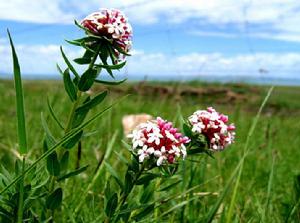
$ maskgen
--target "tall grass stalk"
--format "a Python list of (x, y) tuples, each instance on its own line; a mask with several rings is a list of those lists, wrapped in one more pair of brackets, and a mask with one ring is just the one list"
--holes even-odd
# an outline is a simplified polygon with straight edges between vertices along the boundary
[(230, 205), (227, 214), (226, 219), (226, 223), (230, 223), (232, 222), (233, 208), (235, 204), (238, 188), (243, 170), (244, 162), (245, 158), (248, 154), (249, 150), (249, 146), (250, 140), (252, 136), (257, 125), (259, 119), (261, 115), (262, 111), (266, 104), (274, 88), (273, 85), (268, 91), (266, 96), (263, 101), (255, 117), (248, 133), (247, 136), (246, 142), (244, 147), (243, 152), (244, 153), (241, 165), (239, 169), (238, 176), (236, 181), (231, 199)]
[(7, 30), (8, 35), (11, 47), (13, 60), (13, 69), (15, 86), (16, 98), (16, 108), (17, 118), (18, 138), (20, 154), (22, 155), (22, 178), (20, 179), (20, 183), (18, 204), (17, 221), (18, 223), (22, 223), (23, 222), (23, 218), (24, 190), (24, 177), (25, 165), (27, 149), (26, 125), (25, 121), (25, 117), (24, 100), (22, 83), (20, 67), (18, 59), (12, 39), (9, 30)]

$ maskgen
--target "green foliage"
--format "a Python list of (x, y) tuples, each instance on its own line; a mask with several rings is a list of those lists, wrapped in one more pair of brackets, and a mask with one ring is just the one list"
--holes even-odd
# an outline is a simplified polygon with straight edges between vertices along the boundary
[(47, 197), (46, 202), (46, 207), (51, 210), (53, 210), (57, 209), (61, 206), (63, 197), (63, 193), (62, 188), (58, 188), (55, 190)]
[(27, 153), (27, 145), (26, 128), (25, 117), (24, 100), (22, 83), (20, 66), (13, 42), (9, 31), (7, 31), (8, 33), (10, 44), (12, 50), (13, 64), (13, 69), (15, 85), (16, 97), (16, 110), (17, 114), (18, 134), (20, 152), (22, 154)]

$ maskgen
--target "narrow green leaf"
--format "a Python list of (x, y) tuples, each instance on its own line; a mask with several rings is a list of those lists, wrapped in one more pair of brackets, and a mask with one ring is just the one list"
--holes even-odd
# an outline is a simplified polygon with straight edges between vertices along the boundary
[(181, 182), (183, 181), (181, 179), (175, 182), (160, 189), (159, 191), (167, 191), (173, 187), (177, 185)]
[(106, 168), (110, 174), (114, 177), (116, 181), (119, 185), (122, 190), (124, 188), (124, 186), (118, 174), (117, 173), (109, 163), (105, 162), (104, 163), (106, 167)]
[(69, 69), (66, 69), (63, 74), (64, 86), (65, 90), (67, 93), (69, 97), (72, 102), (76, 101), (77, 97), (76, 87), (75, 86), (71, 79), (69, 71)]
[(59, 188), (57, 189), (50, 194), (46, 200), (46, 207), (51, 210), (54, 210), (60, 207), (62, 203), (63, 193), (63, 192), (61, 188)]
[(58, 181), (61, 181), (74, 176), (78, 175), (87, 170), (88, 166), (87, 164), (86, 166), (84, 166), (68, 173), (58, 178)]
[(90, 64), (91, 60), (91, 58), (87, 58), (83, 57), (82, 58), (78, 58), (74, 59), (74, 63), (75, 62), (80, 65)]
[(47, 157), (47, 169), (50, 175), (54, 176), (58, 176), (60, 173), (60, 163), (59, 163), (57, 154), (55, 151)]
[(150, 200), (153, 196), (154, 192), (154, 188), (153, 184), (149, 184), (151, 185), (148, 185), (142, 190), (142, 194), (140, 198), (140, 203), (143, 204), (149, 203)]
[(68, 140), (67, 142), (62, 145), (64, 148), (69, 149), (73, 148), (79, 141), (81, 138), (83, 134), (83, 131), (81, 131), (75, 135)]
[(126, 61), (116, 64), (112, 65), (106, 65), (102, 64), (96, 65), (96, 67), (100, 67), (106, 69), (114, 70), (118, 70), (122, 68), (126, 65)]
[(66, 150), (63, 155), (60, 161), (60, 166), (61, 172), (63, 172), (67, 170), (69, 161), (69, 152), (70, 151)]
[(129, 194), (132, 189), (134, 185), (134, 183), (135, 175), (133, 171), (129, 170), (128, 170), (125, 175), (124, 193), (127, 194)]
[[(81, 123), (82, 125), (82, 123), (86, 117), (89, 111), (90, 110), (84, 110), (86, 111), (79, 112), (75, 112), (75, 114), (72, 124), (72, 128), (74, 128), (80, 125)], [(89, 96), (84, 100), (83, 104), (88, 103), (86, 102), (90, 101), (90, 96)]]
[(15, 85), (16, 97), (16, 104), (18, 131), (18, 137), (19, 143), (20, 153), (23, 154), (27, 153), (27, 145), (26, 128), (25, 117), (24, 100), (22, 83), (20, 67), (18, 59), (12, 39), (9, 30), (7, 30), (11, 48), (12, 52), (13, 62), (13, 69)]
[(183, 130), (185, 135), (190, 138), (192, 137), (192, 131), (190, 127), (186, 124), (183, 124)]
[(52, 107), (49, 99), (47, 96), (47, 103), (48, 109), (50, 113), (51, 116), (57, 124), (63, 131), (64, 129), (64, 128), (60, 121), (58, 119), (56, 115), (55, 114), (53, 107)]
[(125, 82), (127, 79), (124, 79), (120, 81), (116, 81), (114, 82), (99, 80), (95, 79), (95, 83), (98, 83), (106, 85), (119, 85)]
[(135, 221), (139, 221), (141, 220), (148, 215), (154, 212), (154, 208), (155, 206), (154, 204), (150, 204), (149, 206), (145, 208), (140, 212), (134, 216), (132, 217)]
[(127, 56), (132, 56), (130, 54), (124, 51), (121, 47), (116, 44), (114, 44), (113, 47), (122, 54), (126, 55)]
[(118, 202), (118, 197), (117, 193), (114, 193), (108, 201), (105, 209), (105, 212), (108, 217), (112, 217), (116, 209)]
[(137, 185), (141, 185), (143, 184), (148, 185), (150, 182), (151, 181), (155, 179), (161, 175), (150, 173), (148, 173), (142, 176), (142, 177), (138, 179), (136, 183)]
[(100, 93), (89, 101), (88, 101), (76, 109), (77, 114), (78, 113), (83, 112), (87, 110), (89, 110), (101, 103), (105, 98), (106, 97), (108, 92), (106, 91)]
[(74, 75), (78, 78), (79, 78), (79, 75), (71, 63), (68, 59), (63, 50), (61, 46), (60, 49), (60, 50), (63, 58), (68, 67)]
[(45, 136), (46, 142), (48, 147), (53, 147), (51, 146), (55, 145), (56, 141), (51, 132), (43, 115), (43, 113), (41, 113), (41, 120), (42, 126), (45, 132)]
[(91, 68), (84, 72), (79, 81), (78, 86), (79, 90), (84, 92), (90, 89), (94, 82), (94, 81), (98, 75), (99, 71), (95, 69)]

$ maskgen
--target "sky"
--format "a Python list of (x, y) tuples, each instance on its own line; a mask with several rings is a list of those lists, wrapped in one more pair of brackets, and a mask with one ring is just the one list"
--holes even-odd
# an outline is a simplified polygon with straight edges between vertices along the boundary
[(89, 14), (101, 8), (118, 8), (126, 14), (133, 28), (133, 47), (132, 54), (125, 68), (119, 72), (120, 76), (147, 78), (177, 78), (211, 76), (223, 78), (230, 77), (242, 78), (247, 77), (262, 78), (266, 77), (299, 79), (300, 65), (300, 0), (152, 0), (87, 0), (83, 1), (73, 0), (0, 0), (0, 73), (9, 75), (12, 71), (11, 53), (7, 39), (6, 28), (10, 29), (18, 54), (23, 75), (57, 76), (56, 63), (63, 65), (59, 49), (62, 44), (69, 58), (76, 58), (82, 54), (82, 50), (68, 45), (64, 40), (78, 38), (85, 34), (74, 25), (74, 18), (79, 21)]

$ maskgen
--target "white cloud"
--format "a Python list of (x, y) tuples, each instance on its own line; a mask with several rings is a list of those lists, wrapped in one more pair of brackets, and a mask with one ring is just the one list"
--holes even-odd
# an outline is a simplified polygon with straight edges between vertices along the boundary
[[(42, 75), (53, 74), (57, 73), (56, 67), (56, 63), (62, 64), (62, 60), (60, 54), (60, 50), (58, 45), (16, 45), (16, 50), (18, 55), (19, 61), (21, 68), (23, 74), (33, 74)], [(11, 50), (8, 43), (4, 45), (0, 45), (0, 62), (1, 66), (0, 71), (3, 74), (8, 74), (12, 73), (12, 65)], [(67, 55), (73, 58), (80, 56), (83, 50), (78, 50), (67, 48), (65, 50)]]
[[(225, 0), (157, 0), (146, 1), (142, 0), (91, 0), (87, 1), (69, 0), (10, 0), (10, 1), (0, 1), (0, 19), (4, 19), (40, 23), (72, 23), (74, 18), (79, 19), (101, 7), (114, 7), (123, 9), (131, 20), (135, 23), (144, 24), (159, 23), (163, 20), (172, 23), (182, 24), (182, 28), (195, 29), (197, 24), (213, 25), (214, 26), (240, 29), (242, 33), (245, 29), (245, 23), (253, 25), (249, 31), (250, 35), (260, 38), (269, 38), (290, 41), (299, 41), (300, 33), (300, 16), (299, 12), (300, 8), (300, 1), (290, 0), (251, 0), (247, 1)], [(205, 31), (200, 30), (204, 36)]]
[[(146, 53), (140, 50), (135, 50), (132, 57), (129, 58), (127, 67), (120, 72), (132, 75), (140, 75), (172, 77), (172, 76), (183, 77), (187, 75), (191, 76), (204, 75), (227, 76), (225, 75), (240, 76), (247, 76), (251, 75), (256, 76), (260, 75), (259, 70), (263, 69), (268, 71), (268, 75), (272, 76), (293, 77), (297, 77), (300, 67), (300, 53), (268, 53), (244, 54), (232, 56), (228, 56), (217, 53), (204, 54), (198, 53), (191, 53), (177, 56), (158, 53)], [(23, 74), (33, 74), (38, 75), (57, 74), (55, 64), (58, 62), (63, 65), (58, 45), (17, 45), (16, 48), (18, 54), (21, 67)], [(0, 45), (0, 55), (1, 73), (12, 73), (11, 51), (8, 45)], [(71, 58), (75, 58), (81, 55), (82, 51), (76, 48), (71, 48), (65, 47), (66, 54)]]

